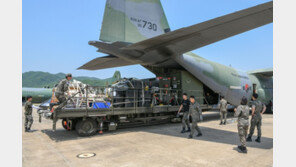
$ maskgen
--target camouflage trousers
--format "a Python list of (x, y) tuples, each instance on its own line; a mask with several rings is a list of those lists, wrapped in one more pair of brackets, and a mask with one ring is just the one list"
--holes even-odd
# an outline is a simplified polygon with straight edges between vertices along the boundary
[(57, 93), (56, 91), (55, 95), (57, 99), (58, 99), (60, 103), (64, 103), (62, 102), (66, 101), (66, 98), (64, 94), (62, 93)]
[[(64, 94), (62, 93), (56, 93), (55, 95), (57, 99), (58, 99), (60, 104), (61, 104), (67, 100)], [(65, 106), (66, 104), (66, 103), (62, 105), (61, 105), (58, 107), (59, 109)]]
[(223, 119), (225, 123), (227, 119), (227, 111), (220, 111), (220, 121), (223, 122)]
[(33, 119), (32, 115), (25, 115), (25, 125), (24, 123), (25, 128), (26, 128), (30, 129), (33, 123)]
[(190, 127), (189, 122), (189, 112), (184, 112), (182, 119), (182, 127), (183, 129), (186, 128), (186, 125), (188, 129)]
[(248, 131), (248, 125), (238, 125), (238, 133), (240, 140), (242, 146), (246, 147), (246, 139)]
[(257, 127), (257, 137), (261, 137), (262, 132), (261, 134), (261, 132), (262, 118), (259, 118), (255, 116), (253, 118), (252, 116), (250, 129), (249, 134), (249, 138), (250, 136), (251, 138), (254, 133), (255, 127)]
[(193, 118), (192, 116), (192, 121), (190, 134), (193, 136), (195, 130), (199, 133), (197, 134), (201, 134), (201, 131), (197, 123), (198, 122), (197, 118)]

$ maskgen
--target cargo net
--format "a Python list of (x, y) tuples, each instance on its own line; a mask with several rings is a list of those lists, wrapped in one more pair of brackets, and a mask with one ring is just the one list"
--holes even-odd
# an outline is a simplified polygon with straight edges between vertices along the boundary
[[(150, 85), (141, 80), (133, 79), (123, 79), (109, 86), (90, 86), (74, 79), (69, 85), (68, 90), (65, 94), (67, 101), (63, 108), (91, 108), (95, 109), (99, 108), (124, 107), (152, 107), (158, 105), (179, 105), (178, 100), (178, 96), (180, 95), (180, 91), (176, 89), (168, 88), (160, 88), (156, 86)], [(58, 102), (54, 94), (55, 90), (54, 88), (52, 99), (52, 103)]]

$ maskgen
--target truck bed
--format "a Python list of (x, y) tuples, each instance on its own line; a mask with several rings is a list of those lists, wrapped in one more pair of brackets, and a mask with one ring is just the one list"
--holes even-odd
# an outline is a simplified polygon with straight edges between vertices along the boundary
[(71, 117), (71, 118), (82, 117), (89, 117), (108, 116), (118, 115), (129, 114), (138, 114), (147, 113), (145, 114), (153, 113), (157, 113), (174, 112), (178, 111), (178, 110), (180, 106), (176, 106), (162, 105), (163, 106), (145, 107), (132, 107), (112, 108), (102, 108), (98, 109), (88, 108), (68, 108), (60, 109), (62, 110), (56, 112), (56, 117), (60, 119), (62, 118), (66, 118)]

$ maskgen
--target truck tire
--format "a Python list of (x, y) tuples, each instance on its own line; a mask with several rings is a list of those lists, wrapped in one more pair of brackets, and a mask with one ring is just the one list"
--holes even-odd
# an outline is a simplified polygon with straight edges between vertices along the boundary
[(69, 129), (67, 129), (67, 126), (65, 124), (66, 119), (63, 119), (61, 123), (62, 123), (62, 126), (64, 129), (69, 131)]
[(77, 120), (72, 120), (72, 129), (70, 130), (75, 130), (76, 128)]
[(88, 118), (84, 120), (80, 120), (76, 123), (76, 127), (75, 128), (78, 135), (83, 137), (90, 136), (94, 135), (97, 131), (98, 129), (98, 125), (96, 121), (90, 118)]
[(76, 120), (72, 120), (72, 124), (71, 129), (68, 129), (66, 124), (65, 126), (65, 123), (66, 119), (63, 119), (61, 123), (62, 123), (62, 127), (66, 130), (68, 131), (75, 130), (76, 123), (77, 121)]

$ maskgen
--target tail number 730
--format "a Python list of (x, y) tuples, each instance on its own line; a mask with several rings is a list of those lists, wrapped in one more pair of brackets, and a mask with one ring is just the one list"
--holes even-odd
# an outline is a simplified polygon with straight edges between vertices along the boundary
[(137, 18), (131, 17), (130, 19), (131, 21), (136, 23), (139, 28), (143, 28), (143, 29), (145, 28), (150, 30), (157, 31), (157, 24), (153, 23), (152, 22)]
[(143, 28), (147, 28), (154, 31), (157, 31), (157, 25), (154, 23), (149, 22), (144, 20), (142, 20), (143, 22)]

